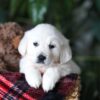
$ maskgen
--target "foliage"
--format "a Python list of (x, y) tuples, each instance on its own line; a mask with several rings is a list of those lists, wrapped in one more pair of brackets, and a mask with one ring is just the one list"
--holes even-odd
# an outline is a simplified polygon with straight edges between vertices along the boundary
[(0, 22), (15, 21), (19, 23), (23, 26), (26, 27), (30, 27), (42, 22), (54, 24), (57, 27), (63, 32), (65, 36), (69, 38), (71, 42), (71, 46), (73, 51), (73, 59), (81, 66), (82, 72), (81, 76), (82, 82), (81, 100), (100, 100), (100, 53), (100, 0), (0, 0)]

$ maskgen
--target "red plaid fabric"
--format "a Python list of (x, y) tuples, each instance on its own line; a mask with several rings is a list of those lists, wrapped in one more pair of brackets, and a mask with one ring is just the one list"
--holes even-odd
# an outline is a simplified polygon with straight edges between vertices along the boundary
[[(17, 72), (11, 72), (7, 73), (1, 73), (0, 76), (0, 100), (41, 100), (44, 95), (46, 94), (41, 87), (39, 89), (35, 89), (29, 86), (25, 79), (24, 75)], [(63, 96), (67, 96), (69, 94), (70, 90), (71, 90), (75, 87), (75, 83), (78, 77), (78, 75), (74, 74), (70, 74), (72, 75), (69, 75), (59, 81), (59, 84), (58, 82), (54, 90), (53, 91), (55, 90), (57, 92), (63, 95)]]

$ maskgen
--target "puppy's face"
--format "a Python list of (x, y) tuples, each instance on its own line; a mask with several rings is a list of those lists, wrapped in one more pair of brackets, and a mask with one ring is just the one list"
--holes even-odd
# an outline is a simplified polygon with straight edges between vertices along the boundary
[(32, 38), (28, 41), (27, 50), (27, 54), (31, 59), (34, 64), (43, 64), (47, 65), (60, 62), (60, 56), (61, 48), (61, 44), (60, 42), (56, 37), (52, 36), (42, 36), (38, 35), (40, 36), (36, 36)]
[(40, 64), (47, 65), (61, 63), (65, 63), (69, 60), (71, 59), (71, 51), (70, 49), (68, 40), (64, 38), (60, 32), (54, 27), (48, 24), (41, 24), (37, 26), (33, 29), (26, 32), (25, 35), (21, 41), (19, 45), (19, 51), (22, 56), (26, 56), (29, 57), (30, 60), (35, 64)]

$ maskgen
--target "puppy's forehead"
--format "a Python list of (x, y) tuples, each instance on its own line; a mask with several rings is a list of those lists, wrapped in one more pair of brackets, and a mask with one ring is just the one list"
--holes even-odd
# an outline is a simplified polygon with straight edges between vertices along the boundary
[(38, 25), (34, 28), (31, 30), (31, 33), (35, 35), (35, 36), (42, 37), (47, 37), (52, 35), (53, 36), (59, 36), (61, 34), (59, 30), (58, 32), (58, 28), (57, 30), (53, 25), (47, 24), (40, 24)]

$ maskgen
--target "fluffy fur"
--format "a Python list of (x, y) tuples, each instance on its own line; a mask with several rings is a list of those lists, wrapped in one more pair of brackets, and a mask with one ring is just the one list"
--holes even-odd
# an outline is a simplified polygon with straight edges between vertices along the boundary
[(13, 71), (18, 71), (18, 67), (20, 58), (20, 54), (19, 54), (17, 49), (18, 47), (19, 42), (21, 38), (22, 37), (24, 32), (23, 31), (22, 27), (16, 23), (12, 22), (7, 22), (9, 23), (1, 24), (0, 25), (0, 72)]
[[(20, 61), (20, 72), (25, 74), (25, 77), (29, 85), (35, 88), (40, 88), (38, 87), (42, 84), (43, 89), (47, 92), (55, 87), (55, 85), (59, 80), (61, 78), (67, 75), (72, 73), (76, 73), (79, 74), (80, 72), (80, 70), (78, 66), (71, 60), (72, 56), (71, 50), (69, 44), (69, 40), (64, 37), (61, 33), (60, 31), (59, 31), (53, 26), (49, 24), (39, 24), (34, 28), (25, 32), (25, 34), (21, 41), (20, 41), (18, 49), (20, 54), (22, 55), (22, 57)], [(42, 58), (38, 56), (42, 55)], [(41, 73), (43, 73), (43, 76), (41, 76)], [(41, 58), (41, 60), (38, 59)], [(45, 56), (45, 60), (44, 58)]]

